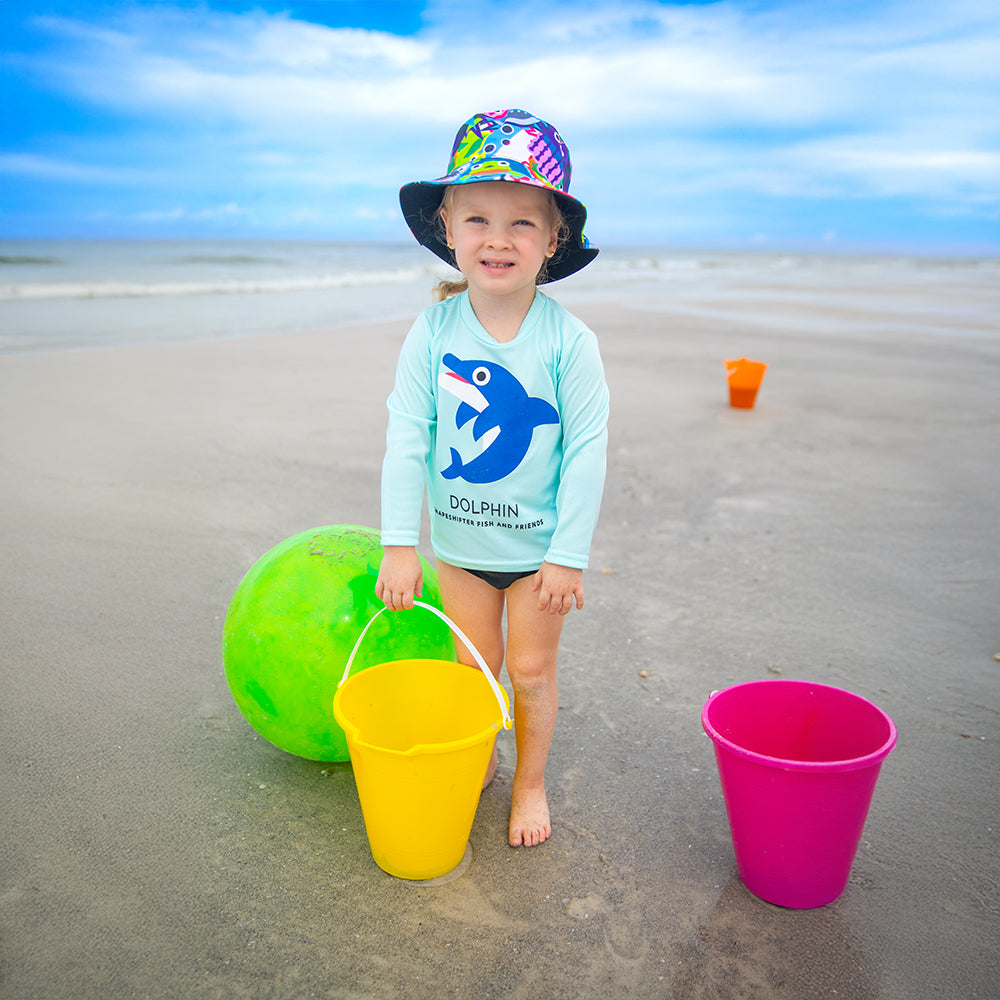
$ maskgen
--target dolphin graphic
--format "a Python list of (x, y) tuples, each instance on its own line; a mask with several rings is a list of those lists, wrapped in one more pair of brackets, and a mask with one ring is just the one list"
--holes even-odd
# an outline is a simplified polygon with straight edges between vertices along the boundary
[(440, 372), (439, 385), (461, 401), (456, 413), (456, 426), (460, 428), (475, 417), (472, 429), (474, 439), (482, 444), (481, 454), (465, 464), (456, 448), (451, 448), (451, 465), (440, 474), (447, 479), (461, 478), (471, 483), (490, 483), (504, 478), (516, 469), (524, 458), (532, 439), (534, 428), (543, 424), (559, 424), (559, 415), (555, 408), (542, 398), (529, 396), (519, 381), (506, 369), (498, 364), (479, 360), (464, 361), (449, 353), (442, 360), (449, 370)]

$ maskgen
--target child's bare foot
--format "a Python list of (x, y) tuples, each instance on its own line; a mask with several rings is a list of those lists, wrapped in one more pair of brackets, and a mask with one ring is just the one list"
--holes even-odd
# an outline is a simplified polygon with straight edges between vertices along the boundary
[(511, 846), (536, 846), (548, 839), (551, 834), (550, 814), (544, 787), (519, 789), (515, 783), (512, 799), (509, 828), (509, 842)]
[(498, 764), (498, 755), (496, 739), (493, 746), (491, 758), (483, 781), (482, 788), (484, 789), (493, 781)]

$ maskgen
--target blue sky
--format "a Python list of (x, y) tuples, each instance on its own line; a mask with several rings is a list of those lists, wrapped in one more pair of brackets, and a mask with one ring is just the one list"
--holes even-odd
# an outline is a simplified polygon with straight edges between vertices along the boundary
[(12, 237), (408, 239), (396, 201), (400, 184), (443, 174), (456, 128), (475, 111), (520, 106), (555, 123), (570, 146), (574, 166), (572, 191), (589, 205), (588, 235), (599, 245), (997, 253), (1000, 247), (1000, 5), (993, 0), (756, 0), (686, 3), (645, 0), (429, 0), (289, 2), (0, 0), (0, 235)]

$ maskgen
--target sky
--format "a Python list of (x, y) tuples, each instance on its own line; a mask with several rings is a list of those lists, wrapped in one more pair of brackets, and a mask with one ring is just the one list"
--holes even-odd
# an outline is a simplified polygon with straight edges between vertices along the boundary
[(443, 175), (457, 127), (476, 112), (520, 107), (557, 125), (574, 160), (571, 192), (587, 204), (591, 242), (606, 246), (996, 254), (1000, 249), (1000, 5), (993, 0), (729, 0), (684, 3), (652, 0), (285, 0), (199, 0), (0, 0), (0, 238), (409, 240), (396, 197), (402, 183)]

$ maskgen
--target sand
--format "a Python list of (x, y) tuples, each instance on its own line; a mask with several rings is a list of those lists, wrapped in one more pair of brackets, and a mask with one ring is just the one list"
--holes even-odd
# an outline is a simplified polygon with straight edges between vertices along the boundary
[[(710, 315), (693, 303), (647, 311), (589, 302), (576, 310), (600, 335), (613, 402), (608, 484), (582, 611), (567, 621), (560, 672), (560, 716), (548, 771), (555, 835), (543, 848), (512, 850), (505, 842), (514, 739), (502, 738), (499, 777), (483, 796), (471, 836), (472, 862), (460, 877), (421, 887), (389, 877), (371, 862), (351, 768), (303, 761), (271, 747), (243, 721), (226, 687), (219, 642), (228, 601), (245, 571), (274, 544), (302, 530), (330, 523), (376, 524), (385, 399), (405, 323), (211, 343), (11, 356), (0, 359), (0, 555), (2, 559), (0, 995), (11, 1000), (391, 998), (843, 998), (881, 1000), (995, 997), (1000, 968), (996, 794), (1000, 628), (1000, 328), (957, 323), (947, 336), (908, 330), (917, 301), (893, 323), (882, 313), (857, 326), (805, 299), (775, 326), (743, 324), (738, 301)], [(780, 910), (749, 895), (738, 879), (710, 742), (700, 729), (700, 707), (714, 688), (776, 675), (836, 684), (873, 700), (896, 720), (900, 745), (885, 763), (847, 890), (833, 905), (809, 911)], [(722, 359), (747, 354), (770, 364), (755, 410), (727, 407)]]

